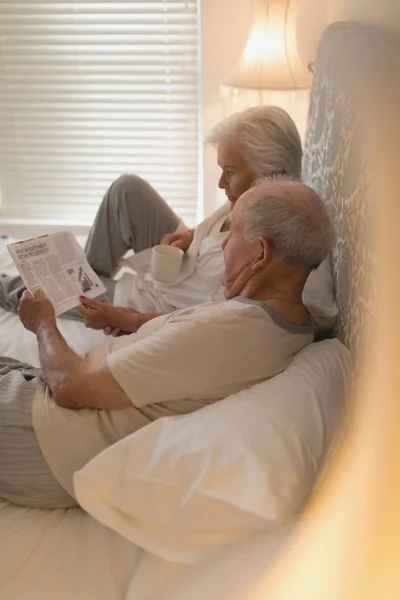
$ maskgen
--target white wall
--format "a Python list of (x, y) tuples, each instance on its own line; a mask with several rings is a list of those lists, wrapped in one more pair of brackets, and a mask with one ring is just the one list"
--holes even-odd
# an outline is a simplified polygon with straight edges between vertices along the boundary
[[(202, 75), (203, 135), (205, 137), (210, 128), (225, 117), (225, 106), (220, 94), (220, 84), (234, 68), (241, 54), (246, 42), (251, 22), (251, 7), (250, 0), (202, 0)], [(215, 150), (211, 148), (204, 148), (204, 191), (204, 214), (208, 215), (215, 210), (216, 202), (216, 183), (218, 176)]]
[(400, 0), (301, 0), (298, 31), (298, 48), (303, 61), (308, 62), (314, 60), (319, 40), (325, 28), (331, 23), (338, 21), (346, 21), (350, 20), (373, 24), (398, 30), (400, 31)]

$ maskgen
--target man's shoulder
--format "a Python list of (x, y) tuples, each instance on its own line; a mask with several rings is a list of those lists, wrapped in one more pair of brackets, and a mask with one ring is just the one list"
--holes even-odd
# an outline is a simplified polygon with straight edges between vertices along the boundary
[(250, 314), (252, 308), (255, 308), (250, 304), (244, 304), (233, 299), (231, 300), (225, 300), (201, 304), (190, 308), (179, 310), (172, 314), (169, 320), (170, 323), (186, 321), (199, 322), (204, 324), (208, 322), (213, 324), (217, 321), (233, 321), (237, 320), (238, 314), (246, 315)]

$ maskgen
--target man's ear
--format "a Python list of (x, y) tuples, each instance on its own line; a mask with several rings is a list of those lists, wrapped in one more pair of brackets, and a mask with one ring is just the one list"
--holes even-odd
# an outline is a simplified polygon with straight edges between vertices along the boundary
[(265, 267), (271, 260), (272, 252), (270, 245), (265, 237), (258, 237), (258, 246), (256, 252), (256, 256), (252, 266), (252, 271), (257, 271)]

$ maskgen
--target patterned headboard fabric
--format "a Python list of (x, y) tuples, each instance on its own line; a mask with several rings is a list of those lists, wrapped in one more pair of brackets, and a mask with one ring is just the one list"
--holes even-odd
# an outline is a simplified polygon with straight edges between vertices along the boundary
[(375, 57), (395, 52), (400, 56), (399, 36), (356, 23), (335, 23), (326, 30), (321, 41), (316, 61), (311, 100), (303, 170), (303, 180), (317, 191), (325, 202), (336, 229), (337, 241), (332, 258), (335, 286), (339, 312), (336, 333), (340, 340), (356, 354), (363, 338), (369, 333), (373, 306), (373, 286), (367, 285), (367, 278), (372, 271), (373, 255), (368, 246), (369, 178), (364, 140), (363, 94), (355, 83), (361, 71), (365, 80), (373, 81), (380, 62)]

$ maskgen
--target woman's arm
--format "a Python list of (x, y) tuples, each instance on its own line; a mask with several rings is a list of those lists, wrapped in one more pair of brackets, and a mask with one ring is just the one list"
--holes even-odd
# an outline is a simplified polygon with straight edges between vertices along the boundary
[(81, 304), (77, 309), (84, 317), (86, 326), (90, 328), (99, 330), (108, 328), (112, 331), (115, 330), (126, 333), (135, 333), (143, 324), (152, 319), (161, 315), (163, 313), (141, 313), (130, 308), (112, 306), (103, 301), (99, 301), (80, 296)]

